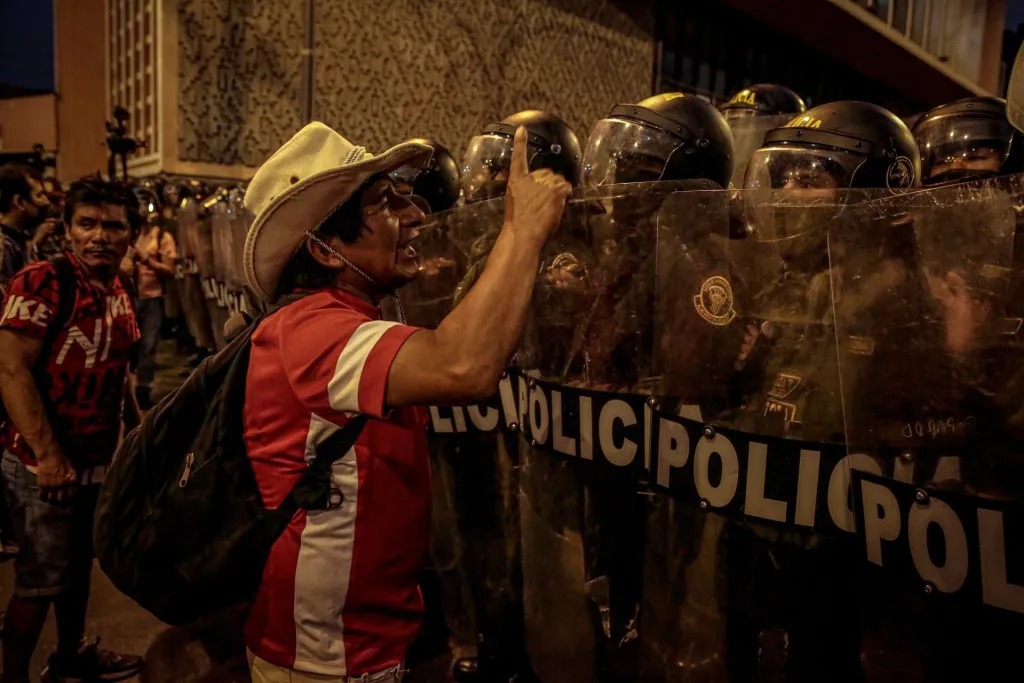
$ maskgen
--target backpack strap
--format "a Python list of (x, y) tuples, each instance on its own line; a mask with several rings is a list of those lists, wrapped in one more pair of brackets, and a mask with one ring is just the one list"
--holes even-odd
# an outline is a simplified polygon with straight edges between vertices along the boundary
[(61, 331), (66, 327), (72, 316), (77, 294), (77, 282), (73, 264), (67, 256), (61, 255), (53, 259), (52, 264), (55, 268), (58, 291), (58, 304), (53, 318), (47, 327), (43, 341), (43, 348), (37, 363), (37, 369), (45, 368), (48, 357)]
[(343, 495), (331, 487), (330, 474), (333, 464), (345, 456), (354, 445), (366, 424), (367, 416), (361, 414), (352, 418), (342, 427), (317, 446), (317, 453), (310, 465), (308, 471), (302, 476), (276, 511), (279, 514), (291, 518), (298, 509), (317, 510), (339, 508), (343, 501)]

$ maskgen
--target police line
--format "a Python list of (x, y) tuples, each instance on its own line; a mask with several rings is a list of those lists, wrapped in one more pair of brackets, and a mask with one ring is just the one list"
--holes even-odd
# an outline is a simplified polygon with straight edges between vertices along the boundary
[(869, 561), (893, 574), (892, 578), (928, 593), (955, 595), (1024, 614), (1024, 510), (1020, 503), (956, 495), (883, 477), (881, 461), (865, 453), (850, 452), (845, 445), (767, 437), (709, 425), (666, 410), (659, 397), (598, 391), (531, 378), (528, 373), (514, 368), (502, 376), (498, 393), (485, 403), (458, 407), (430, 407), (429, 432), (436, 437), (501, 430), (519, 432), (531, 447), (586, 466), (632, 471), (640, 488), (662, 491), (708, 511), (819, 534), (857, 538)]

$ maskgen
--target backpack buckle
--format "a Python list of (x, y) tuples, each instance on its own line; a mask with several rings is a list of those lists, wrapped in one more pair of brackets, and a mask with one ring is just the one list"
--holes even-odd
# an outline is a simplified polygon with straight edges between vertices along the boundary
[(340, 508), (344, 502), (345, 498), (344, 494), (336, 487), (331, 487), (328, 492), (325, 510), (336, 510)]

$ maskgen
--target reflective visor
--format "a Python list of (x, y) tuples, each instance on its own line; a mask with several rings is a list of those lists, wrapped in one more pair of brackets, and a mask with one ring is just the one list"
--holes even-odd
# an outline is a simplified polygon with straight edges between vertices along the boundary
[[(759, 112), (755, 107), (749, 106), (744, 106), (738, 107), (734, 106), (726, 109), (722, 112), (727, 123), (731, 123), (735, 121), (741, 121), (756, 117)], [(787, 122), (791, 116), (785, 115)]]
[[(761, 148), (764, 143), (766, 134), (773, 129), (783, 126), (790, 120), (791, 115), (752, 116), (745, 113), (741, 116), (727, 117), (734, 142), (734, 165), (733, 174), (730, 180), (730, 185), (737, 189), (742, 188), (748, 163), (755, 152)], [(735, 109), (728, 112), (752, 112), (752, 109)]]
[(763, 148), (754, 153), (748, 166), (744, 186), (748, 189), (800, 190), (820, 193), (849, 188), (857, 170), (866, 159), (864, 155), (828, 148), (793, 147), (780, 145)]
[[(487, 133), (471, 138), (465, 157), (462, 178), (463, 195), (466, 203), (471, 203), (499, 197), (504, 195), (510, 169), (513, 141), (511, 137), (502, 134)], [(528, 161), (531, 165), (539, 149), (531, 142), (528, 147)]]
[(600, 121), (591, 133), (583, 162), (582, 185), (586, 187), (656, 181), (661, 179), (668, 161), (674, 152), (684, 144), (682, 140), (665, 131), (643, 123), (619, 118), (608, 118)]
[(914, 131), (922, 157), (922, 173), (925, 184), (930, 184), (939, 182), (989, 176), (999, 172), (1009, 154), (1014, 130), (1007, 120), (989, 116), (965, 116), (961, 115), (936, 118), (921, 125)]

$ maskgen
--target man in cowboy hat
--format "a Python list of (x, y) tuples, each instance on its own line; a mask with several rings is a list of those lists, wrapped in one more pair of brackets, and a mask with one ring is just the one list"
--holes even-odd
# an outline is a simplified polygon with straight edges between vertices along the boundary
[(429, 534), (430, 479), (423, 421), (413, 406), (479, 400), (492, 394), (522, 331), (543, 244), (559, 222), (571, 186), (549, 170), (528, 171), (525, 128), (517, 130), (502, 229), (482, 275), (462, 301), (434, 331), (381, 320), (379, 301), (416, 277), (420, 264), (413, 242), (424, 215), (408, 197), (397, 192), (388, 173), (405, 164), (430, 160), (431, 147), (417, 142), (404, 143), (374, 157), (318, 122), (304, 128), (261, 167), (247, 189), (245, 204), (255, 214), (242, 257), (249, 287), (267, 304), (287, 303), (264, 321), (253, 335), (244, 409), (246, 447), (267, 506), (277, 506), (298, 479), (316, 446), (359, 413), (371, 417), (354, 448), (333, 466), (332, 483), (345, 497), (340, 508), (309, 513), (301, 510), (273, 548), (246, 629), (253, 681), (345, 681), (354, 676), (376, 681), (399, 681), (405, 652), (419, 628), (422, 604), (417, 584)]

